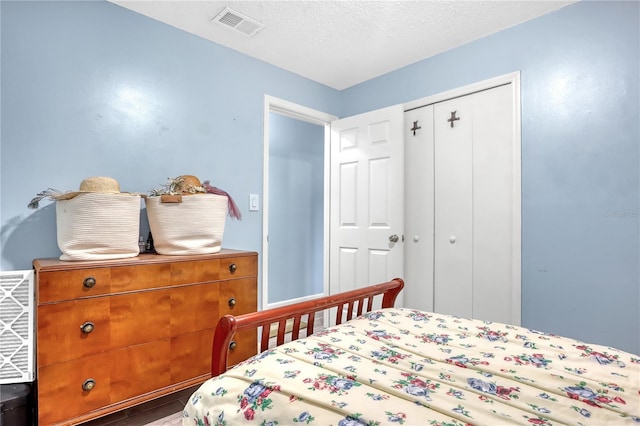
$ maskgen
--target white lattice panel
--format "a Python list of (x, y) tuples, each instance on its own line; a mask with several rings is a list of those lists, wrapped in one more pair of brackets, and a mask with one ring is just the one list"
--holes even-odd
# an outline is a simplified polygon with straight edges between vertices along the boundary
[(6, 271), (0, 272), (0, 384), (32, 382), (35, 378), (34, 370), (34, 275), (32, 270), (24, 270), (22, 271)]

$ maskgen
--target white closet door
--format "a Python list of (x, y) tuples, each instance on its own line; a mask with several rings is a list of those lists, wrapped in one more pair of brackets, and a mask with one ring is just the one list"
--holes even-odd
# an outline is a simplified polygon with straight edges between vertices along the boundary
[[(447, 101), (437, 101), (405, 112), (405, 152), (406, 192), (405, 303), (407, 307), (520, 325), (520, 153), (518, 93), (518, 80), (514, 79), (509, 83), (474, 88), (468, 95), (454, 94), (440, 96)], [(457, 120), (450, 121), (455, 110)]]
[[(510, 84), (437, 104), (434, 108), (434, 153), (435, 175), (434, 203), (435, 215), (434, 248), (434, 311), (486, 320), (512, 323), (520, 321), (513, 314), (512, 273), (514, 196), (513, 192), (514, 146), (512, 90)], [(459, 120), (451, 121), (453, 111)]]
[(404, 291), (405, 306), (416, 309), (434, 311), (433, 267), (434, 245), (434, 213), (433, 202), (434, 198), (433, 105), (429, 105), (405, 112), (404, 140), (405, 146), (405, 243), (404, 273), (405, 285)]
[[(518, 264), (520, 250), (513, 247), (514, 215), (520, 216), (519, 196), (514, 200), (514, 161), (517, 149), (514, 141), (512, 97), (511, 87), (507, 85), (474, 95), (473, 184), (473, 287), (473, 316), (486, 320), (513, 323), (513, 317), (517, 316), (519, 325), (520, 300), (517, 292), (517, 306), (514, 306), (513, 270), (514, 256), (518, 256)], [(517, 315), (513, 315), (516, 308)]]
[[(434, 149), (435, 181), (434, 200), (435, 212), (434, 249), (434, 311), (470, 317), (473, 312), (473, 271), (471, 266), (473, 259), (473, 205), (472, 201), (473, 189), (473, 102), (468, 96), (434, 105)], [(458, 119), (450, 122), (453, 112)]]

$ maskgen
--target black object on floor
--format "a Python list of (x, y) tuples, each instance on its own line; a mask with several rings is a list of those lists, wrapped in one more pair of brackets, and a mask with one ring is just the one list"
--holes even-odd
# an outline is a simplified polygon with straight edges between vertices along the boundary
[(20, 383), (22, 384), (4, 384), (0, 385), (0, 425), (7, 426), (29, 426), (34, 425), (32, 388), (30, 384)]

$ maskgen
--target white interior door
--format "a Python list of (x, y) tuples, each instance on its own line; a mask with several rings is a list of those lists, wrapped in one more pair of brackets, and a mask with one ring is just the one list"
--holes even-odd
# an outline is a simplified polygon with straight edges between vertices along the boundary
[(398, 105), (335, 121), (331, 124), (331, 163), (330, 250), (330, 294), (350, 290), (400, 277), (403, 273), (403, 164), (404, 160), (403, 145), (403, 107)]

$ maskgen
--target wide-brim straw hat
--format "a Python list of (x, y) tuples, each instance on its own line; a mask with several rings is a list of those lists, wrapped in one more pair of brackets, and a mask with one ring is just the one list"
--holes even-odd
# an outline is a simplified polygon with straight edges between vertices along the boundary
[(115, 179), (110, 177), (95, 176), (84, 179), (81, 183), (78, 191), (74, 191), (53, 195), (52, 198), (59, 201), (62, 200), (68, 200), (73, 198), (80, 194), (89, 193), (121, 194), (119, 182)]

